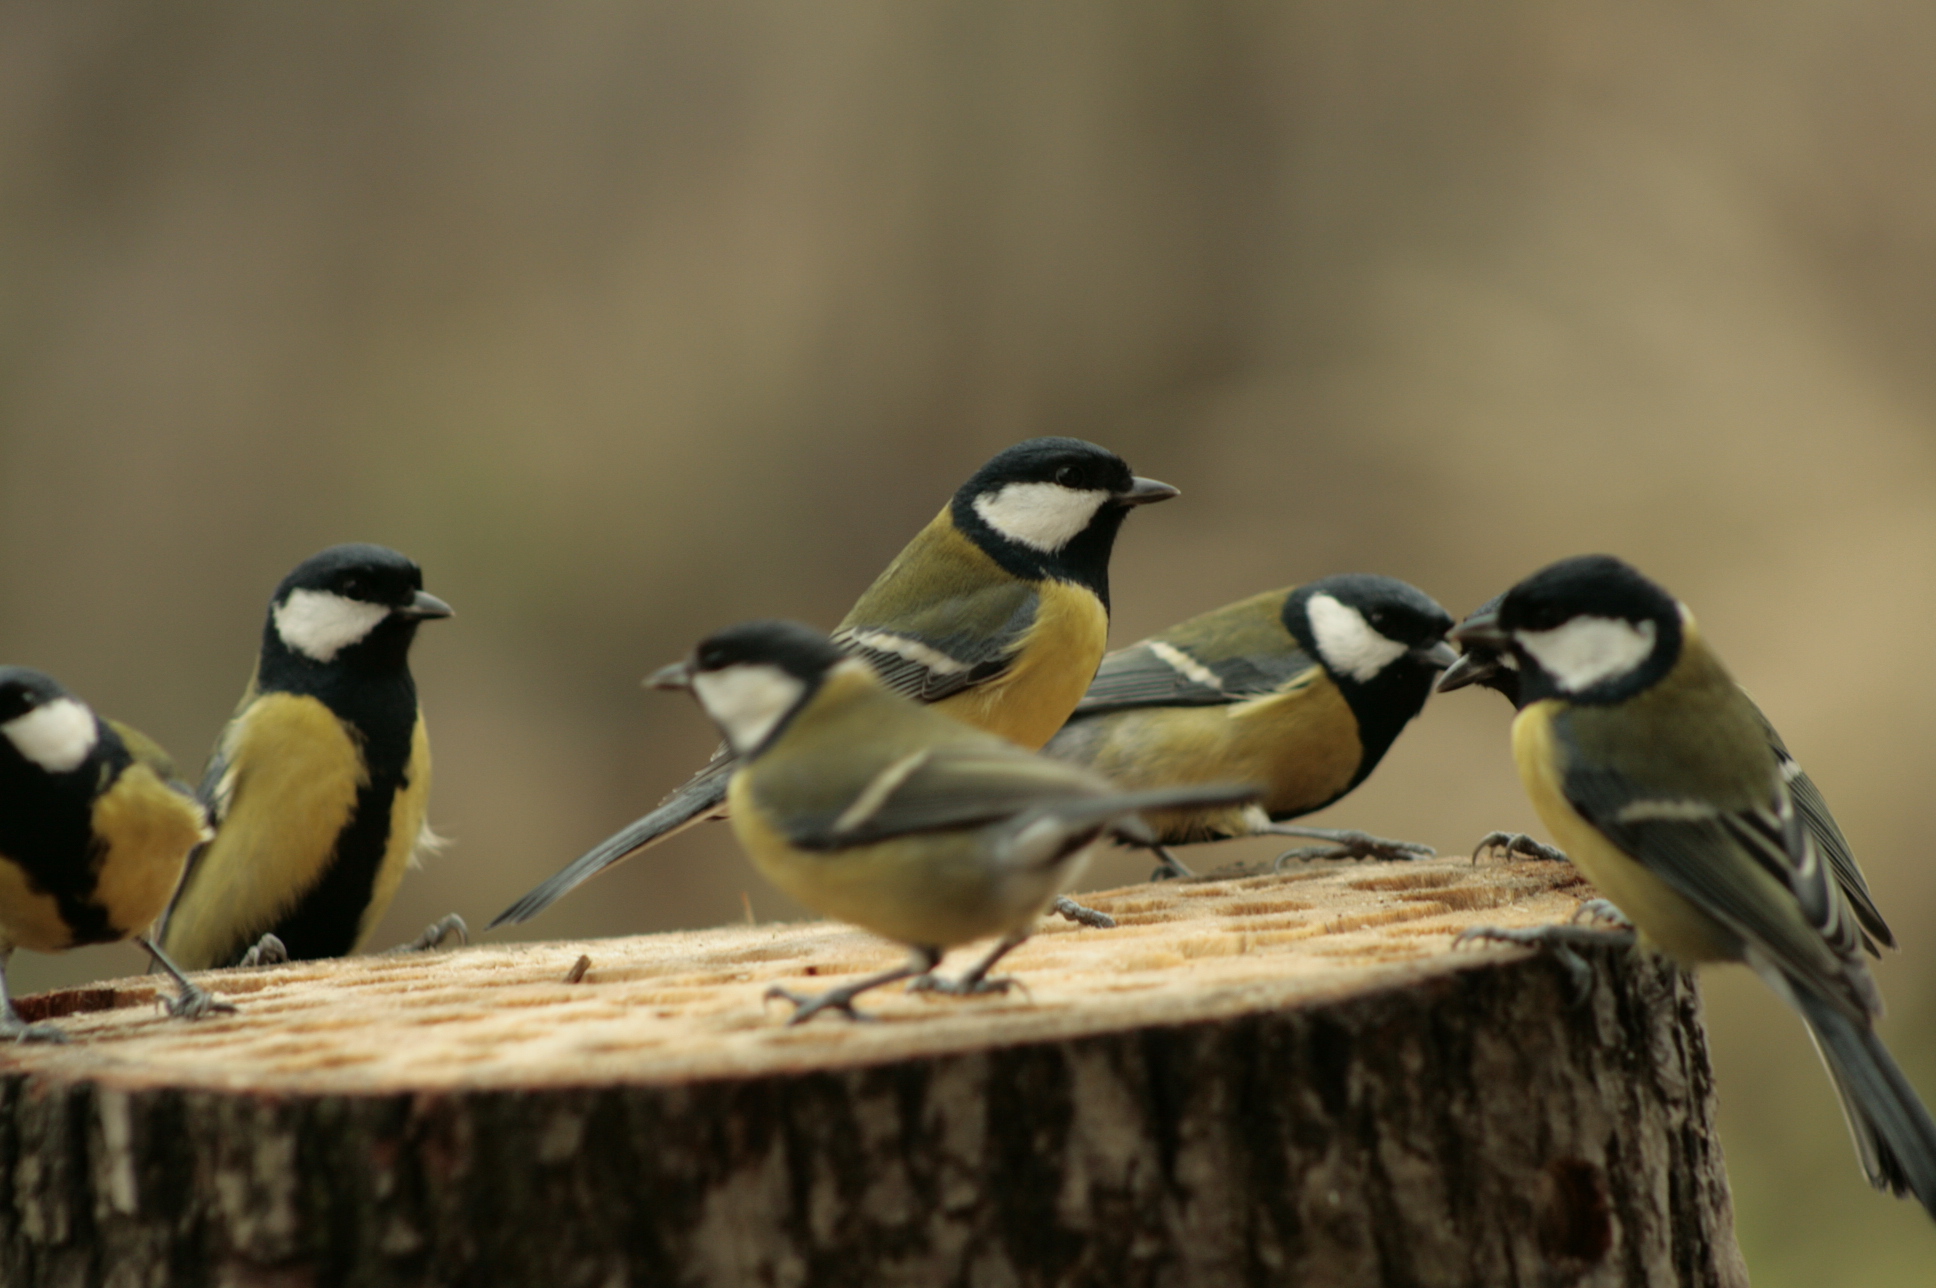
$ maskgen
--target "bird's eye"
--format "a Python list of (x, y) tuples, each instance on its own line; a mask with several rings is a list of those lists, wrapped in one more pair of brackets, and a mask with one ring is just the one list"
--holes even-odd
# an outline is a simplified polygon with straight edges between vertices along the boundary
[(1073, 466), (1065, 465), (1057, 470), (1054, 476), (1054, 482), (1060, 485), (1071, 487), (1075, 486), (1077, 478), (1077, 469)]
[(344, 581), (341, 585), (342, 593), (348, 598), (357, 598), (361, 596), (363, 585), (360, 579), (352, 577)]

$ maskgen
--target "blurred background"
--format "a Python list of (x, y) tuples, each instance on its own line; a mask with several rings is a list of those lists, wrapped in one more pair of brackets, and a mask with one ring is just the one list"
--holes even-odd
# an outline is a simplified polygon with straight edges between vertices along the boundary
[[(1889, 1041), (1936, 1101), (1936, 362), (1936, 9), (1918, 0), (1551, 4), (814, 4), (280, 7), (15, 1), (0, 8), (0, 660), (42, 667), (198, 766), (249, 676), (268, 593), (293, 564), (331, 542), (371, 539), (408, 552), (459, 616), (424, 630), (414, 658), (438, 759), (432, 821), (455, 842), (408, 881), (375, 944), (397, 943), (453, 908), (475, 925), (674, 787), (715, 745), (693, 705), (637, 685), (709, 629), (755, 614), (831, 623), (978, 463), (1021, 437), (1062, 432), (1099, 440), (1185, 495), (1129, 521), (1114, 564), (1117, 644), (1250, 592), (1353, 569), (1413, 580), (1458, 615), (1555, 556), (1615, 550), (1681, 594), (1833, 803), (1907, 951), (1882, 964)], [(1936, 1236), (1918, 1208), (1869, 1193), (1802, 1028), (1744, 970), (1718, 970), (1705, 979), (1741, 1239), (1758, 1285), (1928, 1284)], [(1435, 699), (1369, 784), (1318, 820), (1463, 850), (1491, 827), (1537, 829), (1506, 758), (1507, 705), (1479, 691)], [(523, 930), (546, 939), (699, 925), (800, 915), (753, 875), (723, 829), (706, 828), (626, 864)], [(122, 947), (15, 960), (19, 991), (139, 970), (139, 953)], [(1096, 886), (1140, 879), (1149, 863), (1124, 857), (1093, 873)]]

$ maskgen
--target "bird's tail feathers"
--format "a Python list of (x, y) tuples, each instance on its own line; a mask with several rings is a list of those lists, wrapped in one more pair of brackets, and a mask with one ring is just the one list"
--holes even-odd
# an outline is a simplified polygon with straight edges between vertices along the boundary
[(1936, 1218), (1936, 1122), (1869, 1022), (1855, 1019), (1829, 1000), (1792, 986), (1788, 991), (1801, 1012), (1839, 1094), (1862, 1165), (1872, 1185), (1900, 1196), (1910, 1193)]
[(702, 772), (658, 807), (605, 840), (526, 894), (489, 923), (486, 929), (528, 921), (584, 881), (638, 851), (662, 841), (715, 814), (724, 801), (730, 775)]

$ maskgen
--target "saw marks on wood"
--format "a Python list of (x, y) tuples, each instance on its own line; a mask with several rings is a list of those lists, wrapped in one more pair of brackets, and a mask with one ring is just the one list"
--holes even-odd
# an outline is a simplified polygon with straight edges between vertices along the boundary
[[(198, 975), (240, 1011), (187, 1024), (164, 1017), (155, 1001), (159, 976), (139, 977), (21, 1000), (28, 1020), (54, 1019), (72, 1038), (70, 1045), (0, 1048), (0, 1068), (134, 1087), (166, 1085), (274, 1092), (362, 1092), (670, 1081), (797, 1072), (1148, 1026), (1204, 1021), (1402, 985), (1523, 949), (1450, 946), (1457, 932), (1473, 924), (1529, 925), (1564, 920), (1591, 891), (1566, 864), (1444, 859), (1401, 864), (1325, 863), (1285, 873), (1143, 885), (1086, 894), (1085, 901), (1117, 918), (1115, 930), (1086, 930), (1054, 917), (1003, 966), (1022, 986), (1005, 995), (964, 999), (883, 988), (860, 999), (877, 1023), (854, 1024), (835, 1014), (788, 1028), (789, 1005), (762, 1000), (771, 984), (809, 992), (900, 962), (902, 948), (833, 922), (779, 923), (584, 942), (489, 945), (419, 956), (376, 956)], [(943, 973), (964, 970), (983, 946), (951, 953)]]

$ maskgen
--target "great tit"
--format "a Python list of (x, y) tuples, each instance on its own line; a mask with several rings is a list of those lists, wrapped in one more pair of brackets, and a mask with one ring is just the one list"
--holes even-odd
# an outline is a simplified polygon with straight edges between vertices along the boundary
[[(1090, 768), (1127, 790), (1143, 790), (1206, 781), (1257, 781), (1265, 786), (1261, 801), (1251, 806), (1173, 810), (1145, 817), (1163, 846), (1258, 835), (1281, 835), (1321, 839), (1337, 848), (1292, 851), (1279, 857), (1381, 857), (1405, 859), (1434, 853), (1428, 845), (1384, 840), (1356, 832), (1292, 826), (1287, 821), (1330, 805), (1364, 781), (1429, 696), (1435, 676), (1457, 658), (1444, 638), (1453, 621), (1437, 603), (1405, 582), (1378, 576), (1345, 573), (1292, 589), (1266, 592), (1201, 615), (1108, 656), (1069, 722), (1045, 748), (1046, 753)], [(1166, 876), (1189, 871), (1160, 847)]]
[[(872, 663), (890, 689), (1033, 750), (1044, 745), (1068, 717), (1095, 673), (1107, 642), (1109, 557), (1121, 522), (1132, 508), (1179, 495), (1170, 485), (1134, 476), (1118, 455), (1078, 439), (1053, 437), (1028, 440), (998, 454), (972, 476), (870, 586), (832, 634), (837, 646)], [(489, 925), (527, 921), (595, 873), (706, 818), (719, 817), (733, 765), (731, 751), (723, 747), (712, 763), (658, 806), (533, 889)]]
[[(1743, 961), (1802, 1015), (1833, 1077), (1867, 1175), (1876, 1187), (1913, 1195), (1936, 1216), (1936, 1124), (1872, 1028), (1882, 1000), (1862, 957), (1858, 925), (1799, 808), (1764, 721), (1702, 638), (1689, 610), (1627, 564), (1607, 556), (1585, 556), (1554, 564), (1512, 587), (1493, 612), (1474, 615), (1453, 632), (1466, 645), (1510, 653), (1517, 670), (1519, 711), (1512, 728), (1513, 759), (1536, 810), (1580, 870), (1648, 942), (1687, 966), (1710, 961)], [(1567, 926), (1531, 932), (1481, 931), (1485, 937), (1528, 942), (1564, 940)]]
[[(425, 822), (431, 770), (429, 743), (407, 657), (420, 623), (452, 615), (447, 603), (423, 591), (420, 567), (394, 550), (365, 543), (330, 547), (300, 564), (277, 588), (270, 603), (255, 674), (217, 744), (199, 790), (214, 819), (215, 839), (194, 854), (159, 934), (164, 947), (194, 968), (229, 966), (241, 961), (335, 957), (355, 951), (387, 909), (413, 856), (435, 841)], [(419, 942), (425, 947), (461, 925), (446, 917)]]
[[(1819, 789), (1796, 761), (1765, 714), (1749, 699), (1750, 705), (1776, 760), (1795, 806), (1818, 849), (1827, 858), (1835, 880), (1862, 928), (1864, 950), (1879, 957), (1878, 943), (1895, 949), (1897, 942), (1876, 905), (1853, 853)], [(1442, 675), (1436, 689), (1445, 693), (1474, 684), (1497, 691), (1519, 707), (1519, 671), (1510, 651), (1468, 641), (1459, 660)], [(1565, 853), (1518, 833), (1494, 832), (1481, 839), (1473, 854), (1494, 848), (1542, 859), (1566, 861)], [(1469, 620), (1495, 615), (1503, 596), (1496, 596), (1474, 612)]]
[(60, 1042), (66, 1036), (53, 1025), (24, 1023), (6, 989), (5, 966), (16, 947), (48, 952), (132, 938), (177, 981), (180, 992), (167, 1003), (170, 1013), (187, 1019), (235, 1008), (190, 982), (145, 933), (175, 889), (190, 850), (209, 835), (205, 811), (184, 786), (173, 783), (173, 769), (159, 746), (132, 730), (103, 720), (48, 675), (24, 668), (0, 667), (0, 869), (0, 1038)]
[[(964, 994), (1004, 990), (1009, 982), (987, 978), (996, 961), (1028, 937), (1036, 916), (1077, 876), (1095, 844), (1111, 829), (1144, 844), (1154, 840), (1135, 812), (1191, 804), (1227, 805), (1255, 798), (1255, 788), (1216, 783), (1125, 794), (1090, 771), (1042, 756), (892, 692), (872, 666), (807, 626), (761, 620), (724, 630), (700, 643), (688, 660), (665, 667), (647, 680), (654, 687), (689, 689), (719, 728), (736, 758), (727, 796), (733, 833), (764, 876), (803, 905), (911, 946), (914, 956), (901, 967), (810, 997), (776, 987), (767, 994), (795, 1003), (794, 1024), (830, 1007), (854, 1015), (853, 999), (867, 989), (914, 976), (913, 988)], [(933, 975), (947, 948), (998, 935), (996, 947), (956, 980)]]

